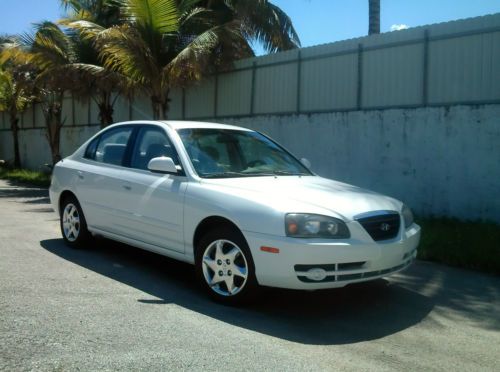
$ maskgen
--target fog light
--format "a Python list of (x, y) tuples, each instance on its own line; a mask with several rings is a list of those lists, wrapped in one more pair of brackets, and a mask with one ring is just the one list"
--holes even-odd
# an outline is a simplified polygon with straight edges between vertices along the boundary
[(318, 268), (314, 268), (307, 271), (306, 276), (308, 279), (316, 281), (321, 281), (325, 279), (327, 275), (326, 271), (324, 269)]

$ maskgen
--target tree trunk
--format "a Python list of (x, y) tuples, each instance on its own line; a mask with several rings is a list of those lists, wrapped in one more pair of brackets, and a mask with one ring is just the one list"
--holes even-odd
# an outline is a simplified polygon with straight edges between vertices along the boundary
[(61, 129), (63, 125), (62, 120), (62, 95), (58, 95), (57, 98), (52, 101), (47, 103), (44, 110), (46, 126), (47, 131), (46, 135), (51, 151), (52, 160), (53, 166), (62, 159), (60, 152), (60, 135)]
[(18, 124), (19, 120), (17, 117), (17, 112), (11, 112), (10, 115), (10, 121), (11, 129), (13, 137), (14, 151), (14, 164), (13, 164), (15, 168), (21, 168), (21, 163), (19, 146), (19, 142), (18, 133), (19, 129)]
[(99, 118), (102, 129), (109, 125), (113, 123), (113, 115), (114, 111), (113, 106), (111, 102), (111, 93), (107, 92), (102, 92), (98, 103), (99, 113)]
[(379, 34), (380, 32), (380, 0), (369, 0), (369, 35), (375, 34)]
[(170, 100), (169, 95), (169, 89), (167, 89), (165, 93), (160, 97), (156, 96), (151, 96), (151, 100), (153, 112), (153, 119), (156, 120), (165, 120), (168, 118), (167, 114), (169, 110), (169, 104)]
[(151, 97), (152, 110), (153, 114), (153, 118), (154, 120), (158, 120), (160, 116), (160, 110), (161, 112), (160, 103), (155, 97)]

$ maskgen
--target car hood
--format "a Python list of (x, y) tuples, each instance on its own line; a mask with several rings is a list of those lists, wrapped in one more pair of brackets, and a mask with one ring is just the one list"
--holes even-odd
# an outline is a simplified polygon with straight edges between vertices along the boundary
[(286, 213), (315, 213), (333, 215), (348, 221), (363, 213), (379, 210), (388, 210), (401, 211), (402, 203), (397, 200), (369, 190), (364, 189), (348, 184), (316, 176), (278, 176), (276, 177), (252, 177), (202, 180), (202, 182), (211, 188), (218, 189), (226, 194), (230, 194), (248, 199)]

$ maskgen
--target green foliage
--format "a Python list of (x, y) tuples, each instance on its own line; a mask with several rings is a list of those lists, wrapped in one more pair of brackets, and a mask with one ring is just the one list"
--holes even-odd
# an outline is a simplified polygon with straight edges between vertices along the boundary
[(32, 98), (26, 90), (15, 80), (13, 72), (8, 70), (2, 70), (0, 67), (0, 111), (14, 112), (23, 112), (31, 102)]
[(420, 245), (418, 251), (418, 258), (423, 260), (434, 261), (454, 266), (462, 267), (500, 274), (500, 225), (494, 223), (484, 222), (465, 222), (454, 219), (440, 218), (433, 218), (431, 219), (421, 219), (417, 222), (422, 228), (422, 236)]
[(125, 76), (150, 97), (155, 118), (164, 118), (168, 110), (169, 94), (172, 88), (183, 87), (198, 81), (211, 72), (231, 65), (234, 60), (254, 55), (250, 43), (255, 40), (261, 42), (267, 50), (273, 51), (290, 49), (300, 44), (289, 18), (277, 7), (266, 0), (213, 0), (209, 1), (195, 0), (116, 0), (115, 3), (119, 6), (120, 22), (109, 27), (87, 17), (65, 22), (67, 26), (78, 32), (86, 40), (91, 40), (99, 54), (99, 58), (105, 68)]
[(19, 182), (33, 185), (43, 187), (48, 187), (50, 184), (50, 175), (40, 172), (33, 171), (22, 169), (8, 169), (0, 168), (0, 179), (4, 179)]

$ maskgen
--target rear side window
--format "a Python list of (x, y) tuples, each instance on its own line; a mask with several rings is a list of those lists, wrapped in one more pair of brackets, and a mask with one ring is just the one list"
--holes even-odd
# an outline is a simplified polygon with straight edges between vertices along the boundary
[(132, 127), (127, 127), (125, 128), (118, 128), (107, 131), (90, 143), (86, 150), (85, 157), (99, 162), (123, 166), (127, 144), (130, 138), (132, 131)]

